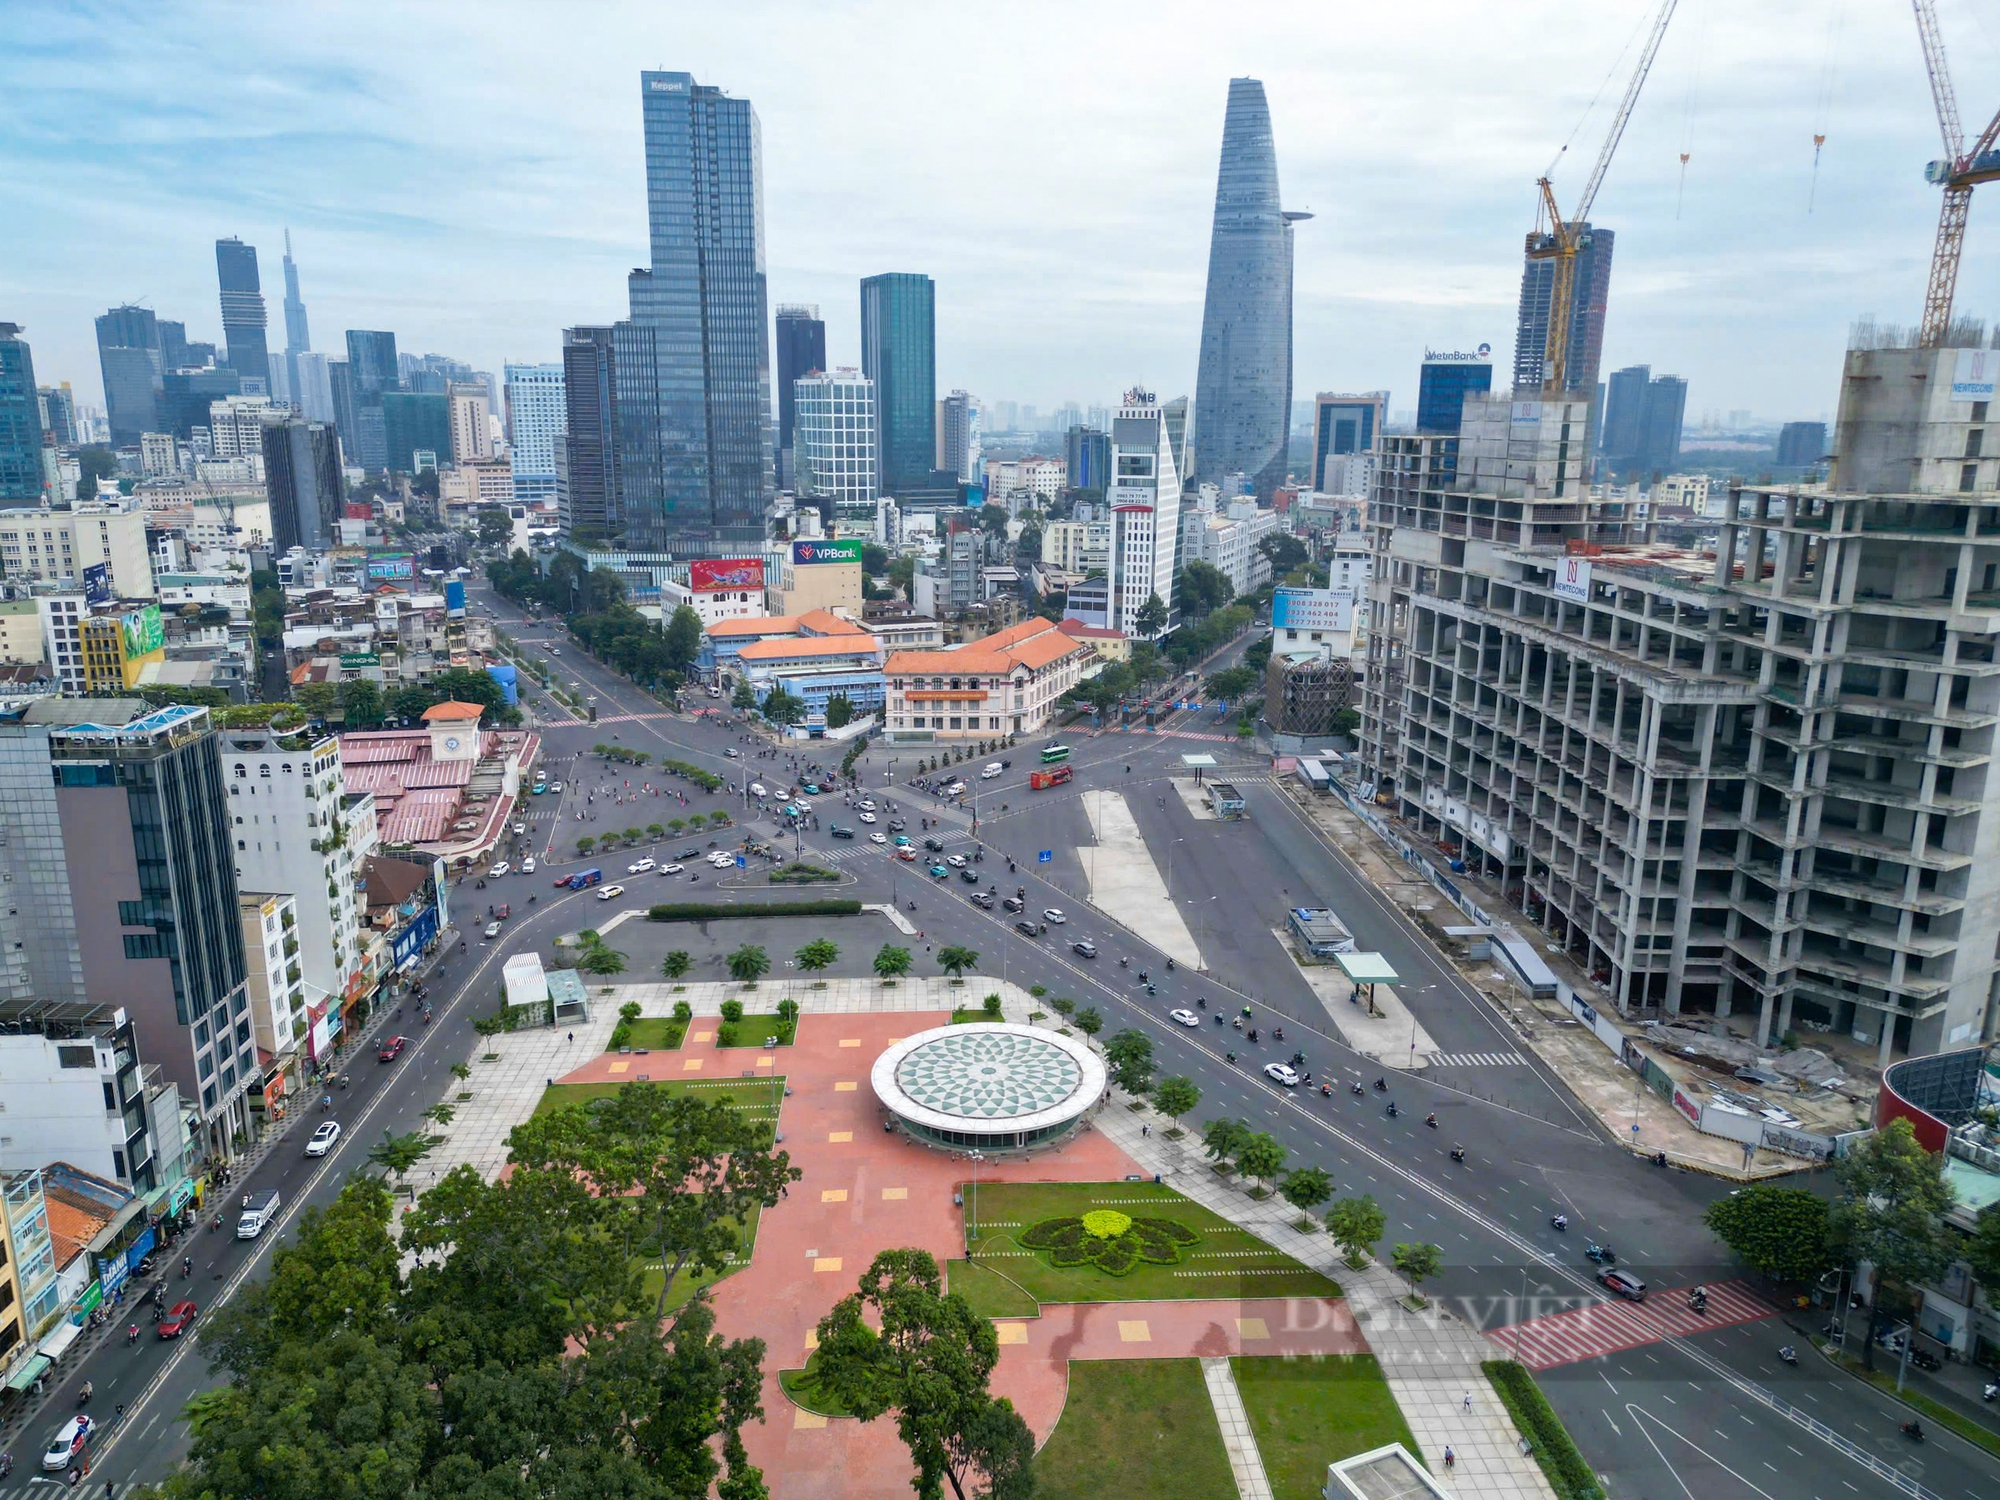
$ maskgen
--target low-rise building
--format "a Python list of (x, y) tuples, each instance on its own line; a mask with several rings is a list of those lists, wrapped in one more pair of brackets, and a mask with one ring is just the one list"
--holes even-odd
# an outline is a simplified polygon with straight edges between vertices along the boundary
[(1128, 662), (1131, 657), (1131, 638), (1123, 632), (1103, 627), (1090, 625), (1078, 619), (1066, 618), (1056, 627), (1064, 634), (1089, 646), (1100, 660), (1106, 662)]
[[(261, 1083), (250, 1090), (250, 1108), (271, 1118), (282, 1118), (300, 1091), (302, 1064), (311, 1059), (304, 1046), (310, 1027), (297, 912), (301, 898), (293, 893), (241, 890), (239, 900), (251, 1018)], [(307, 892), (305, 900), (315, 899), (317, 892)]]
[(896, 652), (883, 669), (887, 683), (886, 734), (891, 741), (910, 742), (979, 738), (1001, 733), (1034, 734), (1046, 727), (1061, 696), (1077, 683), (1094, 654), (1090, 646), (1063, 633), (1051, 621), (1037, 618), (952, 650)]
[(148, 1079), (127, 1014), (121, 1007), (84, 1002), (11, 1001), (0, 1007), (0, 1077), (5, 1083), (5, 1125), (0, 1134), (0, 1173), (25, 1170), (61, 1158), (143, 1193), (165, 1184), (158, 1178), (145, 1101)]
[(1113, 531), (1109, 521), (1069, 521), (1050, 522), (1042, 529), (1041, 558), (1043, 562), (1070, 572), (1086, 573), (1107, 568)]
[(371, 792), (379, 843), (386, 848), (409, 847), (450, 861), (454, 868), (465, 868), (496, 846), (521, 795), (522, 773), (539, 757), (540, 739), (531, 732), (480, 730), (481, 706), (456, 702), (436, 705), (425, 713), (426, 728), (345, 734), (339, 737), (343, 775), (349, 792)]
[(147, 516), (143, 506), (129, 500), (81, 502), (64, 511), (19, 506), (0, 510), (0, 573), (13, 580), (32, 580), (66, 585), (94, 594), (93, 579), (102, 578), (101, 588), (120, 598), (149, 599), (154, 595), (154, 579), (146, 538)]

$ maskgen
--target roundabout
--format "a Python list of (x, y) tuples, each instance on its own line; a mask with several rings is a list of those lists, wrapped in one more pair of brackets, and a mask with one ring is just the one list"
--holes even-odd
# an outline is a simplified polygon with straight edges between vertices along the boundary
[(958, 1149), (1012, 1151), (1047, 1145), (1067, 1137), (1106, 1093), (1105, 1063), (1080, 1040), (1012, 1022), (942, 1026), (895, 1042), (876, 1059), (870, 1076), (875, 1094), (905, 1132), (926, 1143)]

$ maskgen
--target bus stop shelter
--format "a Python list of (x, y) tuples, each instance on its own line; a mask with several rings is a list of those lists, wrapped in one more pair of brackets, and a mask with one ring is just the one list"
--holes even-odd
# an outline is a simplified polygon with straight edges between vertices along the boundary
[(1334, 955), (1335, 961), (1343, 973), (1363, 996), (1371, 1016), (1377, 1014), (1374, 1002), (1374, 984), (1394, 984), (1400, 976), (1382, 954), (1353, 952)]

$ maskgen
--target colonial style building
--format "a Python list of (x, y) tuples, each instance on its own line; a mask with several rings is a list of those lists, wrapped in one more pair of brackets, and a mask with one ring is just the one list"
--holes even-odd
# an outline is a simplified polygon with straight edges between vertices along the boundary
[(1005, 733), (1036, 733), (1047, 726), (1059, 697), (1077, 683), (1095, 654), (1087, 642), (1069, 637), (1048, 620), (1036, 618), (948, 651), (896, 651), (886, 664), (887, 736), (892, 742), (969, 739)]

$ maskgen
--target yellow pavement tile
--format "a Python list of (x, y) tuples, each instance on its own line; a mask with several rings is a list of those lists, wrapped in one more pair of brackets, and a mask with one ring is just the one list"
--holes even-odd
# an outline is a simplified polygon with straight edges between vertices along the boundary
[(1240, 1339), (1248, 1340), (1267, 1340), (1270, 1336), (1266, 1320), (1258, 1317), (1236, 1319)]
[(908, 1189), (904, 1187), (884, 1187), (881, 1192), (882, 1201), (902, 1201), (908, 1199)]
[(1150, 1343), (1150, 1331), (1148, 1323), (1143, 1320), (1120, 1320), (1118, 1326), (1121, 1343)]
[(704, 1064), (704, 1059), (696, 1058), (690, 1058), (683, 1061), (683, 1072), (690, 1072), (700, 1071)]
[(839, 1040), (838, 1047), (845, 1048), (859, 1048), (862, 1044), (860, 1039), (856, 1038), (844, 1038)]
[(837, 1081), (834, 1085), (834, 1092), (855, 1092), (858, 1088), (858, 1083), (854, 1081)]
[(887, 1045), (894, 1045), (905, 1038), (898, 1036), (892, 1036), (887, 1039)]
[(762, 1067), (766, 1067), (774, 1065), (776, 1056), (767, 1054), (761, 1055), (756, 1059), (755, 1066)]
[(843, 1203), (848, 1201), (848, 1189), (828, 1189), (821, 1192), (821, 1203)]
[(794, 1430), (815, 1430), (824, 1429), (829, 1421), (826, 1417), (807, 1411), (802, 1408), (794, 1408)]
[(629, 1061), (616, 1061), (609, 1065), (608, 1071), (613, 1074), (621, 1074), (629, 1070), (630, 1065)]
[(712, 1042), (716, 1034), (712, 1031), (694, 1032), (690, 1040), (698, 1043), (705, 1042)]
[(816, 1257), (813, 1266), (814, 1273), (836, 1273), (841, 1271), (843, 1262), (841, 1257)]
[(998, 1344), (1003, 1345), (1025, 1345), (1028, 1341), (1028, 1329), (1023, 1322), (1003, 1322), (994, 1323)]
[(829, 1144), (850, 1143), (853, 1138), (851, 1130), (830, 1132), (827, 1139)]
[(805, 1335), (804, 1348), (809, 1353), (817, 1349), (819, 1345), (819, 1340), (816, 1327), (808, 1329)]

